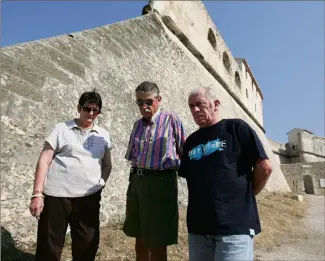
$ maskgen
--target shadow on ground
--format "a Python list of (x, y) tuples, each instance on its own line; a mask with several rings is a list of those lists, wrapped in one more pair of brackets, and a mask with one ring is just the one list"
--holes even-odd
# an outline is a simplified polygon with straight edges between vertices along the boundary
[(2, 226), (1, 227), (1, 261), (33, 261), (34, 257), (35, 256), (31, 254), (23, 251), (17, 248), (15, 243), (12, 237), (10, 232)]

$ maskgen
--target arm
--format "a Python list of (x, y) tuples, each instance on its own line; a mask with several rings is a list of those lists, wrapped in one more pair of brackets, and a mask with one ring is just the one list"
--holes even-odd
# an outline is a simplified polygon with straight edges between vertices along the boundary
[(186, 177), (187, 171), (186, 172), (188, 158), (187, 154), (188, 155), (187, 149), (187, 145), (186, 141), (184, 145), (184, 149), (181, 159), (180, 166), (178, 170), (178, 177), (181, 177), (186, 179), (187, 175)]
[(181, 121), (178, 116), (175, 116), (174, 119), (174, 126), (173, 124), (175, 142), (176, 150), (181, 158), (181, 155), (182, 157), (184, 145), (186, 138), (186, 132), (184, 127)]
[(111, 173), (112, 167), (111, 157), (111, 153), (110, 150), (106, 150), (106, 151), (102, 160), (102, 178), (104, 181), (106, 183)]
[(37, 165), (35, 173), (34, 185), (33, 190), (33, 194), (35, 193), (42, 192), (43, 190), (44, 181), (47, 170), (52, 161), (54, 155), (54, 151), (53, 149), (48, 142), (45, 142), (44, 146), (40, 155)]
[(259, 194), (265, 186), (272, 172), (272, 167), (267, 155), (262, 144), (260, 139), (258, 137), (257, 133), (245, 122), (241, 120), (237, 123), (239, 126), (239, 135), (241, 143), (243, 161), (245, 162), (245, 168), (252, 170), (253, 167), (252, 177), (253, 189), (255, 195)]
[(31, 202), (29, 208), (32, 215), (33, 216), (35, 216), (38, 220), (43, 208), (44, 204), (42, 194), (44, 184), (45, 176), (47, 172), (47, 170), (52, 161), (54, 155), (54, 151), (53, 149), (48, 142), (45, 142), (44, 146), (40, 155), (37, 165), (35, 173), (34, 185), (33, 190), (33, 197), (31, 198)]
[(132, 161), (133, 157), (134, 141), (134, 136), (139, 127), (139, 121), (136, 121), (133, 126), (129, 139), (128, 143), (127, 150), (124, 157), (129, 161)]
[(253, 186), (254, 194), (255, 196), (260, 193), (265, 186), (272, 172), (272, 167), (270, 161), (267, 159), (261, 159), (259, 158), (256, 163), (253, 169)]
[(183, 150), (182, 154), (180, 158), (180, 166), (178, 170), (178, 177), (187, 178), (188, 171), (188, 164), (189, 160), (188, 155), (188, 143), (190, 142), (190, 138), (188, 138), (184, 143), (183, 148)]

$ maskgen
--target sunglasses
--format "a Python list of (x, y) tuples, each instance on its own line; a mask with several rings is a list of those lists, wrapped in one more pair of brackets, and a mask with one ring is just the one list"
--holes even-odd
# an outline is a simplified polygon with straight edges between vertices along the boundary
[(98, 108), (90, 108), (85, 106), (81, 108), (85, 111), (85, 112), (90, 113), (92, 110), (94, 114), (99, 114), (100, 113), (100, 109)]
[(136, 99), (136, 104), (139, 106), (141, 106), (145, 104), (145, 105), (150, 106), (153, 104), (154, 100), (152, 99), (146, 100), (142, 100), (138, 99), (137, 101)]

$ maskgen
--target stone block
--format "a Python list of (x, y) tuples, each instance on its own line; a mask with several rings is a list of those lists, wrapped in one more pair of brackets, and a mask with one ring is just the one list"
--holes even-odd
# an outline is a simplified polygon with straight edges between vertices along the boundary
[(294, 195), (293, 194), (292, 199), (294, 199), (301, 202), (303, 201), (303, 195)]
[(319, 180), (320, 186), (321, 188), (325, 188), (325, 179), (321, 179)]

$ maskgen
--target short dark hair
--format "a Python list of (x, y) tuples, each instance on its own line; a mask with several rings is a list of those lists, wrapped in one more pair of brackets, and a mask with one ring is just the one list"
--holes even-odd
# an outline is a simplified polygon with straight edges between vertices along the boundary
[(153, 82), (148, 81), (144, 81), (139, 85), (138, 86), (135, 91), (138, 92), (154, 93), (156, 97), (160, 95), (160, 91), (157, 84)]
[(81, 107), (85, 105), (85, 104), (94, 103), (98, 106), (101, 111), (102, 105), (102, 100), (100, 94), (96, 92), (96, 89), (93, 89), (95, 90), (89, 92), (85, 92), (80, 96), (79, 100), (79, 104)]

